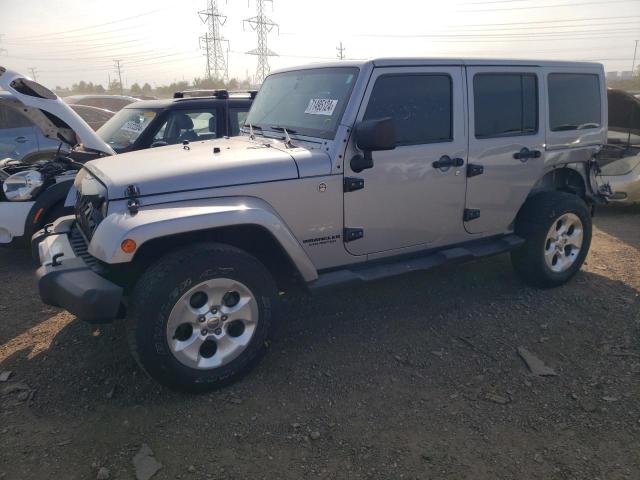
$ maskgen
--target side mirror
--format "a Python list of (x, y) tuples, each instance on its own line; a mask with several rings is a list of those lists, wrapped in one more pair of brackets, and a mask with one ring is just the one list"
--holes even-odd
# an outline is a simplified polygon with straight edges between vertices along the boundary
[(363, 155), (356, 155), (351, 159), (350, 166), (353, 171), (357, 173), (365, 169), (373, 167), (373, 160), (371, 152), (395, 149), (396, 143), (395, 129), (393, 119), (389, 117), (386, 118), (363, 121), (356, 125), (355, 130), (356, 146), (363, 151)]

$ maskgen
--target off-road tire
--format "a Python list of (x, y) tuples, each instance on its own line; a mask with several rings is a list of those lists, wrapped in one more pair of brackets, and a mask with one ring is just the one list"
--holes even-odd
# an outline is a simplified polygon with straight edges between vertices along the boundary
[[(158, 382), (174, 390), (192, 392), (202, 392), (209, 391), (233, 382), (249, 371), (265, 351), (278, 298), (275, 282), (267, 269), (256, 258), (237, 248), (223, 244), (205, 243), (191, 245), (169, 253), (152, 265), (141, 275), (132, 293), (127, 323), (128, 339), (132, 354), (142, 369)], [(167, 321), (174, 305), (190, 287), (206, 280), (221, 277), (233, 279), (241, 282), (250, 289), (258, 304), (259, 320), (254, 334), (246, 348), (237, 358), (217, 368), (202, 370), (188, 367), (179, 362), (170, 350), (166, 336)]]
[[(588, 253), (591, 241), (592, 231), (592, 220), (589, 208), (582, 198), (576, 195), (559, 191), (550, 191), (536, 194), (527, 200), (518, 214), (515, 223), (515, 233), (525, 239), (525, 244), (519, 248), (511, 252), (511, 259), (515, 270), (522, 280), (528, 284), (540, 288), (551, 288), (559, 286), (569, 281), (580, 269)], [(548, 233), (550, 229), (558, 219), (567, 213), (571, 213), (577, 216), (583, 224), (583, 239), (582, 246), (574, 262), (565, 272), (555, 272), (549, 268), (545, 262), (544, 253)]]

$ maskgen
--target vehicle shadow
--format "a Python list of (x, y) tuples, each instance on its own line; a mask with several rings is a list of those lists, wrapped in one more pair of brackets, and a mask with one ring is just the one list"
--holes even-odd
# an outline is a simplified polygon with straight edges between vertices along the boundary
[[(568, 358), (590, 356), (603, 339), (631, 329), (632, 311), (637, 316), (640, 306), (639, 292), (622, 282), (589, 272), (580, 272), (570, 284), (554, 290), (538, 290), (527, 287), (513, 274), (507, 255), (463, 265), (449, 267), (368, 284), (326, 290), (312, 297), (285, 299), (269, 354), (251, 374), (235, 385), (214, 394), (222, 398), (242, 392), (250, 397), (263, 398), (276, 397), (300, 398), (302, 384), (333, 383), (338, 378), (361, 382), (363, 377), (382, 382), (402, 365), (421, 366), (421, 374), (437, 382), (463, 382), (485, 362), (507, 368), (522, 367), (514, 352), (519, 343), (538, 343), (540, 338), (549, 337), (540, 347), (562, 368), (577, 368)], [(199, 397), (171, 392), (159, 386), (141, 372), (129, 354), (122, 322), (98, 328), (89, 326), (64, 313), (46, 313), (35, 325), (4, 341), (0, 349), (0, 370), (12, 370), (16, 381), (23, 382), (36, 392), (31, 402), (40, 415), (84, 415), (91, 411), (124, 407), (184, 404), (197, 407)], [(432, 361), (452, 349), (458, 351), (454, 363), (460, 367), (439, 378), (439, 370)], [(579, 368), (589, 370), (590, 359)]]

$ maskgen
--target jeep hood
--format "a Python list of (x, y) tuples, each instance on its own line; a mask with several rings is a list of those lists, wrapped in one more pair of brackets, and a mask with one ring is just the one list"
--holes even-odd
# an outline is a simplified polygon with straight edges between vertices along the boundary
[(123, 199), (128, 186), (135, 185), (141, 197), (166, 193), (294, 179), (307, 176), (328, 175), (332, 169), (329, 156), (319, 148), (287, 148), (282, 141), (259, 137), (252, 141), (248, 136), (230, 138), (195, 142), (184, 145), (173, 145), (119, 154), (113, 157), (96, 159), (86, 163), (85, 167), (107, 187), (109, 200)]
[(57, 139), (73, 147), (81, 145), (87, 151), (96, 151), (108, 155), (114, 155), (115, 151), (100, 138), (87, 123), (64, 102), (47, 88), (20, 74), (0, 66), (0, 87), (6, 91), (12, 94), (13, 98), (8, 100), (0, 100), (0, 102), (13, 108), (17, 108), (35, 124), (43, 133), (46, 137)]

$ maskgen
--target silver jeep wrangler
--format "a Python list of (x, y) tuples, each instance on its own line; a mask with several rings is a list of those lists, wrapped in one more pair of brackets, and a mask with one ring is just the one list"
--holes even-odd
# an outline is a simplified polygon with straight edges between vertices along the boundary
[(606, 140), (606, 85), (600, 64), (532, 61), (414, 59), (408, 58), (326, 64), (287, 69), (271, 74), (264, 82), (239, 137), (192, 142), (91, 161), (77, 174), (75, 216), (63, 217), (34, 236), (33, 243), (41, 264), (38, 271), (40, 296), (45, 303), (62, 307), (92, 324), (127, 316), (133, 353), (143, 369), (160, 382), (175, 389), (203, 391), (232, 381), (254, 364), (264, 350), (275, 315), (280, 292), (375, 280), (509, 251), (517, 274), (527, 283), (543, 288), (563, 285), (580, 269), (591, 243), (593, 205), (606, 201), (594, 157)]

